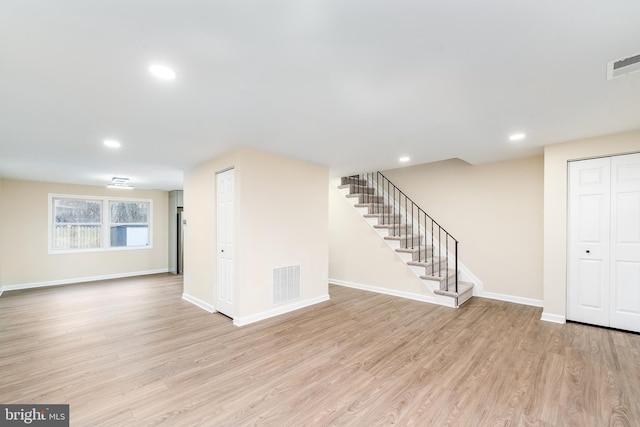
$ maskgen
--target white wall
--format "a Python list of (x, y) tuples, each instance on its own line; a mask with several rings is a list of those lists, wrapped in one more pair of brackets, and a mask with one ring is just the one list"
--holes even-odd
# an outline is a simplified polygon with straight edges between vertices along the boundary
[(640, 131), (630, 132), (580, 140), (547, 146), (544, 152), (544, 273), (543, 277), (544, 303), (543, 319), (553, 321), (562, 322), (566, 319), (567, 269), (567, 177), (568, 161), (636, 152), (640, 152)]
[[(4, 179), (0, 188), (0, 198), (2, 205), (0, 212), (0, 285), (13, 287), (30, 286), (36, 284), (59, 283), (106, 277), (115, 277), (141, 273), (160, 272), (167, 271), (167, 226), (167, 192), (132, 190), (123, 195), (122, 191), (100, 187), (14, 180)], [(96, 196), (135, 197), (153, 200), (153, 247), (145, 249), (56, 254), (48, 254), (48, 227), (50, 219), (48, 213), (49, 193)]]
[[(236, 324), (248, 323), (287, 310), (287, 305), (274, 307), (271, 301), (273, 268), (299, 264), (301, 268), (301, 295), (299, 304), (328, 298), (328, 206), (326, 185), (328, 178), (328, 170), (320, 166), (251, 149), (241, 148), (201, 164), (185, 174), (184, 197), (186, 218), (184, 292), (190, 299), (201, 303), (204, 307), (215, 308), (216, 282), (216, 207), (215, 193), (216, 173), (233, 167), (235, 171), (235, 211), (234, 215), (236, 248), (234, 263), (235, 278), (234, 311)], [(294, 303), (288, 308), (296, 308)]]

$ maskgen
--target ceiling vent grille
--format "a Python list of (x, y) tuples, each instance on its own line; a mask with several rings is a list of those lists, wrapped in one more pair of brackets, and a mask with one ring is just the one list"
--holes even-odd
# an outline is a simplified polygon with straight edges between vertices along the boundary
[(640, 53), (631, 56), (622, 58), (609, 62), (607, 66), (607, 79), (609, 80), (628, 75), (640, 71)]

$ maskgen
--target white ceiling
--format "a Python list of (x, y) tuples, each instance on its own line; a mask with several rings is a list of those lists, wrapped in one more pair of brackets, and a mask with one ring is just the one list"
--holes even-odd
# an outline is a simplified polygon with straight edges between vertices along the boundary
[[(640, 128), (640, 73), (606, 81), (606, 62), (640, 52), (640, 0), (448, 0), (215, 0), (0, 0), (0, 177), (104, 185), (114, 176), (128, 176), (135, 188), (181, 189), (183, 172), (198, 163), (241, 145), (327, 165), (336, 174), (398, 167), (398, 156), (409, 155), (413, 164), (458, 157), (474, 164), (541, 153), (543, 145)], [(171, 83), (154, 80), (146, 70), (150, 62), (164, 62), (175, 69), (179, 77)], [(101, 146), (104, 138), (117, 138), (124, 144), (118, 151)], [(507, 142), (508, 135), (519, 130), (528, 136), (519, 145)]]

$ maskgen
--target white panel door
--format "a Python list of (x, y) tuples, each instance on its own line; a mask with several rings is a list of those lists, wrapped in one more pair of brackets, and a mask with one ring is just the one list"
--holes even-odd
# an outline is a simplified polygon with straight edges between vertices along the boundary
[(568, 289), (567, 319), (596, 325), (609, 326), (610, 291), (609, 287), (610, 265), (610, 158), (602, 158), (569, 163), (569, 192)]
[(611, 304), (610, 323), (611, 327), (640, 332), (640, 154), (611, 157), (612, 181), (611, 214), (612, 218), (611, 237), (611, 270), (610, 281), (611, 285), (610, 296)]
[(217, 287), (216, 310), (232, 318), (234, 314), (234, 218), (234, 170), (232, 169), (217, 174), (216, 192), (217, 200)]

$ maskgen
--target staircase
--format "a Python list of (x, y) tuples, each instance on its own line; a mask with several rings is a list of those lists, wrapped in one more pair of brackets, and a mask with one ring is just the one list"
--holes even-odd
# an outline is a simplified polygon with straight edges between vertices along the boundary
[(472, 297), (474, 285), (472, 282), (461, 280), (458, 264), (458, 241), (452, 236), (392, 183), (381, 172), (375, 172), (341, 178), (340, 189), (367, 221), (423, 282), (433, 294), (453, 299), (453, 306), (458, 307)]

